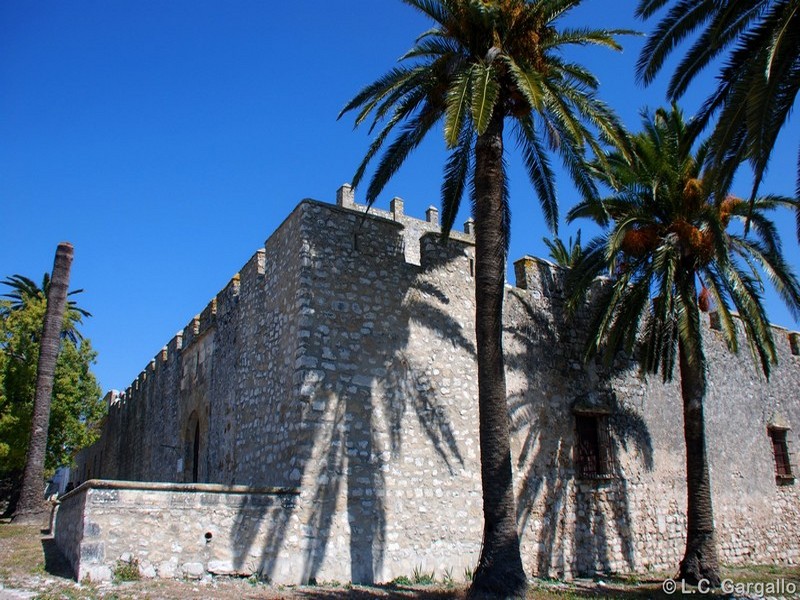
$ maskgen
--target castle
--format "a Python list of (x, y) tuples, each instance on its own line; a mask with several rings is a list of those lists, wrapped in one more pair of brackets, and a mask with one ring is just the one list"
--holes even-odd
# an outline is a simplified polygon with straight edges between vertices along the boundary
[[(477, 563), (482, 535), (474, 319), (474, 245), (471, 222), (442, 242), (435, 208), (422, 221), (407, 216), (398, 197), (387, 211), (356, 205), (349, 185), (338, 189), (336, 206), (304, 199), (222, 291), (151, 362), (123, 394), (112, 393), (100, 440), (77, 458), (81, 485), (61, 499), (55, 537), (79, 578), (106, 579), (117, 560), (136, 558), (144, 576), (260, 575), (280, 583), (323, 581), (381, 582), (415, 571), (462, 574)], [(568, 319), (565, 315), (561, 271), (546, 261), (525, 257), (515, 263), (516, 284), (506, 286), (504, 337), (519, 527), (524, 565), (530, 575), (565, 577), (606, 572), (674, 571), (684, 550), (686, 495), (682, 411), (678, 384), (642, 379), (633, 362), (621, 356), (610, 369), (581, 360), (589, 308)], [(702, 332), (710, 365), (706, 417), (713, 498), (720, 556), (723, 563), (800, 563), (800, 493), (793, 477), (799, 467), (793, 452), (800, 423), (800, 341), (798, 334), (775, 328), (780, 362), (767, 384), (747, 354), (730, 355), (712, 321)]]

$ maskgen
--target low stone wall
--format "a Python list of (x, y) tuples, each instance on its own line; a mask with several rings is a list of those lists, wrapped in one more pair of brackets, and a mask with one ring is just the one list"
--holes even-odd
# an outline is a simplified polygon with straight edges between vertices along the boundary
[(77, 575), (81, 559), (81, 546), (84, 536), (84, 507), (86, 499), (86, 493), (89, 489), (87, 484), (62, 496), (56, 512), (56, 520), (57, 530), (55, 531), (56, 543), (73, 568), (73, 572)]
[(293, 525), (291, 517), (298, 497), (297, 490), (282, 488), (259, 488), (210, 484), (180, 484), (90, 480), (63, 497), (56, 518), (55, 539), (59, 548), (71, 564), (77, 580), (101, 581), (111, 579), (118, 561), (137, 561), (142, 577), (199, 578), (206, 574), (247, 576), (257, 573), (269, 573), (276, 582), (294, 583), (301, 570), (300, 532), (288, 531), (279, 548), (270, 538), (270, 524), (281, 523), (291, 531)]

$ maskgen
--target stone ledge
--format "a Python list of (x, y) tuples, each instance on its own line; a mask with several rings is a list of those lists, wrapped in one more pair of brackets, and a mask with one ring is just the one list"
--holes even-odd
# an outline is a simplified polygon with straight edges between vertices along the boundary
[(299, 495), (301, 491), (297, 488), (275, 487), (262, 487), (242, 485), (229, 485), (209, 483), (183, 483), (104, 480), (93, 479), (87, 481), (59, 498), (59, 500), (64, 500), (89, 489), (125, 489), (149, 491), (182, 492), (197, 492), (227, 494), (280, 494)]

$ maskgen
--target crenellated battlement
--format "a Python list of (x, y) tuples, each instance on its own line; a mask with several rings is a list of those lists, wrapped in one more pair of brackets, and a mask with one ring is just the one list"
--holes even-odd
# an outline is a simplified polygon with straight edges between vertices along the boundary
[[(184, 351), (209, 331), (215, 328), (218, 318), (229, 315), (236, 309), (241, 294), (253, 292), (263, 281), (266, 270), (267, 251), (260, 247), (233, 277), (229, 280), (228, 284), (161, 349), (125, 391), (118, 394), (117, 399), (124, 405), (134, 402), (158, 373), (169, 366)], [(388, 219), (402, 226), (403, 252), (406, 261), (419, 266), (423, 261), (421, 245), (422, 238), (439, 239), (430, 234), (441, 234), (438, 209), (431, 205), (426, 211), (425, 219), (419, 219), (405, 214), (403, 198), (392, 198), (389, 211), (356, 203), (351, 184), (344, 184), (336, 191), (336, 206), (361, 213), (367, 218)], [(470, 219), (463, 224), (463, 231), (451, 230), (450, 239), (474, 246), (474, 221)], [(317, 203), (312, 199), (303, 201)], [(270, 242), (268, 237), (265, 246)]]
[[(182, 329), (162, 348), (124, 392), (117, 394), (115, 402), (124, 406), (144, 395), (145, 391), (159, 375), (180, 360), (180, 355), (217, 325), (217, 318), (234, 316), (241, 295), (255, 293), (264, 283), (264, 277), (267, 270), (267, 249), (277, 230), (233, 276), (222, 290)], [(356, 202), (354, 188), (345, 182), (336, 192), (336, 207), (361, 214), (378, 222), (388, 220), (400, 226), (398, 233), (401, 237), (402, 245), (400, 251), (406, 262), (414, 265), (431, 266), (443, 260), (450, 260), (459, 254), (469, 261), (469, 275), (474, 275), (474, 254), (460, 249), (474, 246), (474, 222), (471, 218), (465, 222), (462, 231), (451, 230), (449, 238), (460, 243), (452, 248), (445, 248), (440, 242), (441, 228), (438, 209), (430, 205), (423, 220), (405, 214), (404, 199), (396, 197), (391, 200), (389, 211)], [(514, 262), (515, 286), (522, 290), (528, 290), (537, 298), (544, 297), (551, 300), (563, 300), (565, 272), (563, 268), (545, 259), (527, 255)], [(796, 333), (783, 332), (780, 336), (787, 339), (795, 355), (800, 351), (800, 336)], [(301, 250), (301, 264), (307, 264), (310, 259), (308, 244), (304, 243)], [(356, 251), (370, 252), (365, 242), (356, 236)], [(331, 205), (308, 199), (302, 202), (297, 209), (309, 203), (330, 208)], [(394, 247), (390, 239), (371, 241)], [(277, 231), (283, 229), (291, 219), (287, 218)], [(302, 226), (301, 231), (291, 235), (303, 235)]]
[[(336, 191), (337, 206), (369, 215), (392, 220), (403, 226), (403, 235), (405, 246), (404, 252), (406, 261), (417, 265), (421, 265), (420, 240), (425, 233), (436, 233), (441, 234), (441, 226), (439, 220), (439, 210), (433, 206), (429, 206), (424, 220), (408, 216), (404, 211), (404, 200), (397, 196), (390, 201), (390, 207), (388, 211), (356, 202), (353, 187), (346, 183)], [(451, 230), (449, 236), (453, 240), (474, 244), (474, 220), (470, 218), (463, 224), (463, 231)]]
[(534, 290), (548, 297), (559, 296), (563, 294), (565, 273), (563, 268), (545, 259), (527, 255), (513, 262), (516, 287), (525, 290)]
[(260, 277), (264, 275), (265, 271), (266, 253), (264, 249), (260, 248), (242, 268), (239, 273), (237, 291), (240, 286), (246, 288), (257, 282)]
[(240, 274), (236, 273), (231, 279), (223, 290), (218, 293), (215, 299), (216, 303), (217, 317), (221, 318), (227, 315), (234, 310), (237, 304), (240, 288)]
[[(216, 326), (218, 318), (235, 316), (241, 294), (255, 294), (263, 284), (267, 268), (267, 249), (277, 230), (233, 276), (222, 290), (182, 329), (162, 348), (125, 391), (118, 396), (123, 405), (135, 401), (161, 372), (180, 359), (180, 355)], [(429, 266), (456, 252), (468, 260), (470, 275), (474, 275), (474, 254), (455, 248), (447, 249), (440, 244), (441, 227), (438, 210), (433, 205), (427, 209), (423, 220), (406, 214), (403, 198), (392, 198), (388, 211), (356, 202), (354, 188), (346, 182), (336, 192), (336, 207), (361, 214), (378, 222), (388, 220), (400, 226), (398, 233), (402, 243), (400, 251), (406, 262), (414, 265)], [(515, 287), (530, 291), (534, 296), (555, 300), (564, 299), (564, 269), (547, 260), (527, 255), (514, 261)], [(463, 231), (450, 231), (450, 239), (470, 247), (474, 246), (474, 221), (470, 219), (463, 224)], [(307, 264), (310, 259), (308, 244), (304, 243), (301, 250), (301, 264)], [(356, 235), (356, 251), (370, 252), (365, 241)], [(796, 334), (785, 335), (795, 351), (800, 343)], [(304, 200), (297, 209), (308, 203), (328, 207), (332, 206), (313, 200)], [(382, 243), (392, 245), (393, 241), (386, 239)], [(287, 226), (288, 218), (277, 231)], [(292, 235), (304, 235), (300, 224), (301, 231)], [(371, 240), (376, 243), (382, 240)]]
[[(336, 192), (336, 205), (341, 207), (371, 215), (390, 219), (407, 226), (423, 229), (427, 232), (436, 232), (441, 233), (441, 227), (439, 221), (439, 210), (434, 206), (429, 206), (426, 210), (426, 216), (424, 220), (407, 215), (404, 211), (404, 199), (395, 196), (390, 202), (390, 207), (389, 211), (355, 202), (354, 188), (349, 183), (345, 183)], [(461, 241), (474, 242), (474, 221), (471, 217), (463, 224), (463, 231), (452, 230), (450, 234), (451, 238)]]

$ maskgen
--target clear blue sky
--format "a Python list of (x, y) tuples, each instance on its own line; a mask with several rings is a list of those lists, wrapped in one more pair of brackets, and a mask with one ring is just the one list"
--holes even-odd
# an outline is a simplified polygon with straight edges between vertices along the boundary
[[(104, 389), (125, 388), (173, 335), (204, 307), (303, 197), (333, 202), (336, 187), (350, 179), (369, 142), (366, 131), (352, 131), (352, 119), (335, 121), (340, 108), (363, 86), (390, 68), (429, 23), (399, 0), (192, 1), (92, 0), (80, 2), (6, 0), (0, 3), (0, 204), (2, 211), (0, 278), (19, 272), (37, 280), (51, 267), (56, 244), (66, 239), (76, 246), (71, 287), (86, 289), (79, 302), (94, 315), (83, 328), (100, 354), (95, 370)], [(628, 37), (622, 54), (600, 49), (576, 53), (602, 80), (601, 97), (615, 108), (631, 130), (638, 130), (640, 108), (662, 106), (667, 73), (646, 90), (634, 82), (633, 67), (644, 39)], [(426, 206), (436, 205), (444, 156), (442, 139), (437, 135), (420, 148), (386, 190), (378, 205), (386, 208), (392, 195), (405, 198), (407, 213), (423, 217)], [(525, 254), (546, 255), (538, 203), (513, 157), (511, 163), (513, 222), (511, 260)], [(653, 25), (633, 21), (634, 0), (588, 0), (571, 15), (570, 23), (647, 30)], [(763, 191), (793, 194), (799, 131), (795, 120), (779, 142)], [(786, 252), (796, 271), (800, 265), (791, 214), (780, 216)], [(714, 77), (710, 71), (683, 104), (688, 115), (695, 111)], [(772, 321), (795, 329), (799, 325), (772, 296), (768, 305)], [(577, 198), (563, 175), (559, 180), (562, 216)], [(575, 233), (562, 222), (561, 237)], [(735, 191), (747, 194), (746, 180)]]

